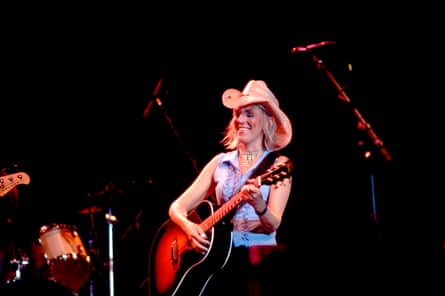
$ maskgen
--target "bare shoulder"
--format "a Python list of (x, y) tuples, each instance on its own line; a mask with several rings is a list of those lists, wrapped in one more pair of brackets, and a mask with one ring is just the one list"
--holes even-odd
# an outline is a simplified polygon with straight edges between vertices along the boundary
[(203, 169), (203, 171), (209, 171), (207, 170), (214, 171), (217, 166), (218, 163), (221, 155), (223, 153), (219, 153), (215, 155), (207, 162), (207, 163)]

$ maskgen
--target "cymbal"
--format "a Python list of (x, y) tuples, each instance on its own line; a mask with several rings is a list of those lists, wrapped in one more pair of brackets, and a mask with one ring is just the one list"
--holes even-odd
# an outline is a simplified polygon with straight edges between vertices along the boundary
[(110, 189), (104, 189), (106, 190), (102, 190), (95, 193), (89, 193), (88, 192), (87, 197), (106, 197), (114, 195), (122, 195), (127, 194), (127, 191), (122, 190), (118, 189), (108, 190)]
[(78, 211), (78, 213), (82, 214), (86, 214), (97, 213), (103, 211), (103, 208), (98, 206), (89, 206), (91, 207), (84, 208)]

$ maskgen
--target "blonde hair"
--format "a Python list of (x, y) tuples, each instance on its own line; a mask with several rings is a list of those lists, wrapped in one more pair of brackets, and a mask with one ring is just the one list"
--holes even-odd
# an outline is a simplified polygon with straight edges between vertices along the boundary
[[(264, 105), (260, 104), (253, 104), (259, 107), (261, 116), (261, 120), (263, 135), (263, 149), (273, 150), (277, 147), (277, 143), (275, 143), (275, 135), (277, 127), (277, 123), (275, 117), (271, 113)], [(223, 139), (219, 142), (228, 150), (233, 150), (237, 148), (238, 144), (238, 139), (235, 134), (237, 133), (235, 124), (236, 120), (236, 111), (234, 108), (232, 119), (226, 127), (223, 134)]]

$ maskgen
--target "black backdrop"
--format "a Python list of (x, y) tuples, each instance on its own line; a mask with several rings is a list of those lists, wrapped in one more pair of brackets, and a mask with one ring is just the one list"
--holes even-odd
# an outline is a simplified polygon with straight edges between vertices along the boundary
[[(221, 134), (231, 114), (221, 106), (221, 95), (226, 88), (242, 88), (249, 79), (261, 79), (267, 82), (294, 124), (293, 142), (285, 149), (295, 164), (293, 192), (279, 233), (281, 241), (288, 247), (286, 266), (301, 274), (296, 288), (291, 276), (288, 281), (292, 289), (301, 290), (321, 282), (334, 284), (331, 289), (345, 291), (351, 288), (347, 277), (352, 276), (366, 290), (392, 284), (394, 289), (417, 287), (424, 276), (436, 284), (437, 271), (426, 266), (443, 267), (444, 220), (436, 185), (441, 180), (430, 169), (440, 163), (438, 100), (434, 90), (436, 77), (430, 74), (438, 65), (430, 46), (424, 49), (434, 39), (435, 17), (421, 26), (409, 15), (373, 6), (370, 14), (360, 9), (348, 14), (342, 7), (302, 8), (295, 11), (284, 8), (263, 11), (226, 9), (205, 13), (174, 16), (171, 9), (150, 7), (139, 10), (109, 7), (62, 11), (56, 15), (26, 10), (16, 11), (7, 28), (3, 57), (4, 83), (1, 110), (3, 126), (1, 165), (26, 172), (31, 176), (31, 184), (19, 187), (25, 243), (36, 238), (35, 231), (42, 225), (56, 223), (76, 224), (86, 245), (94, 225), (99, 254), (97, 281), (103, 290), (107, 290), (108, 226), (103, 215), (110, 209), (120, 221), (114, 226), (117, 291), (145, 295), (149, 249), (154, 232), (167, 217), (167, 205), (182, 192), (212, 155), (221, 150)], [(368, 134), (357, 128), (357, 119), (350, 107), (359, 111), (382, 141), (393, 158), (389, 163), (370, 141)], [(351, 105), (344, 101), (325, 72), (316, 67), (314, 56), (323, 62), (351, 100)], [(326, 40), (337, 42), (311, 51), (292, 54), (292, 47), (317, 43)], [(91, 215), (85, 212), (90, 206), (99, 210)], [(154, 102), (144, 118), (143, 113), (150, 101)], [(367, 150), (373, 151), (370, 160), (363, 156)], [(393, 274), (401, 275), (400, 280), (393, 282)], [(154, 91), (160, 82), (160, 87), (155, 100)], [(280, 20), (272, 22), (269, 17), (273, 15)]]

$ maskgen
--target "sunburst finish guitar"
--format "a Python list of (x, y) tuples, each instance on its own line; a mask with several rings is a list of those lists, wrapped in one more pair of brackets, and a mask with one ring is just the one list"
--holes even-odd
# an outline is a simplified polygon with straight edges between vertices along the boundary
[(26, 185), (30, 183), (30, 179), (29, 175), (23, 172), (19, 172), (15, 173), (2, 176), (0, 176), (0, 197), (4, 196), (16, 186), (21, 184), (25, 184)]
[[(149, 259), (149, 296), (189, 296), (202, 295), (209, 282), (215, 273), (224, 267), (230, 257), (232, 245), (232, 225), (225, 217), (244, 201), (240, 191), (219, 208), (215, 209), (210, 201), (204, 200), (194, 210), (189, 213), (189, 218), (193, 221), (200, 224), (210, 240), (209, 251), (202, 255), (192, 249), (184, 232), (171, 219), (164, 222), (156, 233), (151, 247)], [(263, 174), (255, 178), (254, 184), (258, 187), (264, 184), (271, 185), (291, 176), (292, 163), (288, 161), (274, 166)]]

